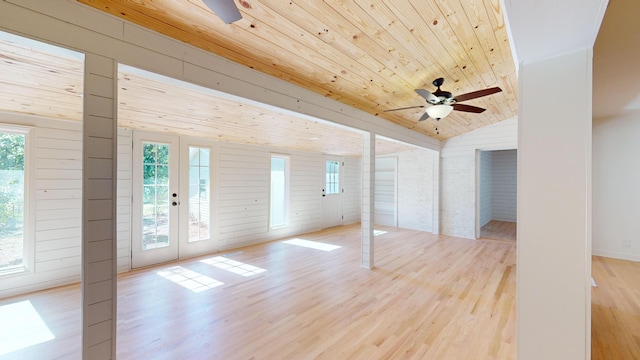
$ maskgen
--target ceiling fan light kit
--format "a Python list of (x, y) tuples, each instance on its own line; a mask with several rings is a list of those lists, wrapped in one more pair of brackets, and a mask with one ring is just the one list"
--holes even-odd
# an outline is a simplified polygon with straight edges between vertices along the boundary
[(462, 104), (458, 104), (460, 102), (477, 98), (497, 93), (503, 91), (498, 87), (494, 87), (467, 93), (454, 97), (451, 92), (441, 90), (441, 87), (444, 82), (444, 78), (438, 78), (431, 83), (438, 88), (433, 93), (423, 89), (415, 89), (416, 93), (426, 100), (429, 105), (412, 106), (387, 110), (384, 112), (418, 108), (425, 108), (425, 113), (420, 117), (418, 121), (423, 121), (432, 118), (439, 120), (449, 115), (453, 110), (474, 113), (483, 113), (486, 109), (470, 105)]
[(425, 111), (428, 116), (437, 120), (439, 120), (445, 117), (450, 114), (453, 109), (453, 106), (449, 105), (439, 104), (441, 105), (434, 105), (426, 108)]

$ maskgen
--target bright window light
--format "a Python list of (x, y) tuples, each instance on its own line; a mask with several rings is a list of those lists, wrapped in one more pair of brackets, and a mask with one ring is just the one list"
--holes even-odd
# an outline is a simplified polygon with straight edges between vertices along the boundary
[(196, 293), (211, 289), (224, 284), (224, 283), (181, 266), (175, 266), (159, 271), (156, 273), (162, 277), (186, 288)]
[(2, 326), (0, 326), (0, 356), (35, 345), (55, 339), (55, 336), (51, 332), (30, 301), (28, 300), (0, 306), (0, 319), (2, 319)]
[(227, 271), (247, 277), (261, 273), (267, 270), (251, 265), (247, 264), (237, 261), (226, 258), (222, 256), (217, 256), (217, 257), (201, 260), (201, 262)]
[(382, 235), (387, 233), (387, 231), (379, 230), (374, 230), (373, 232), (374, 236), (377, 236)]
[(332, 251), (336, 249), (341, 248), (341, 246), (334, 245), (320, 242), (312, 241), (296, 238), (295, 239), (287, 240), (283, 241), (283, 243), (315, 249), (325, 251)]

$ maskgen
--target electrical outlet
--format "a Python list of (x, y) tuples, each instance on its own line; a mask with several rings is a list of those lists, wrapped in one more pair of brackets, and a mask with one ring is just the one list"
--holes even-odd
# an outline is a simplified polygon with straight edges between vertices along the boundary
[(626, 247), (630, 247), (631, 245), (631, 244), (630, 240), (624, 240), (623, 242), (623, 246)]

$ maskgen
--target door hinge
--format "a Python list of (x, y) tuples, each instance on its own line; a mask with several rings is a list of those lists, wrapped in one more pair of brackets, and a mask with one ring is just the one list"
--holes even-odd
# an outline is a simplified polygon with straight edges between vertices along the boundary
[(342, 218), (343, 221), (344, 219), (344, 215), (343, 214), (341, 218)]

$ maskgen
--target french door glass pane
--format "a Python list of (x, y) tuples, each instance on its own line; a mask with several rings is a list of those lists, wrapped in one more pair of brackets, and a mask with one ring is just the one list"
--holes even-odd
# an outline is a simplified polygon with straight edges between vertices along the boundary
[(166, 144), (148, 143), (143, 143), (143, 177), (142, 238), (142, 250), (154, 249), (169, 246), (169, 206), (170, 201), (169, 186), (169, 156), (170, 146)]
[(0, 271), (24, 267), (24, 233), (23, 229), (24, 223), (24, 169), (25, 136), (21, 134), (4, 133), (0, 132)]
[(191, 242), (209, 239), (210, 237), (209, 229), (210, 209), (210, 170), (209, 166), (210, 160), (210, 152), (208, 148), (189, 147), (189, 196), (188, 200), (189, 206), (189, 230), (188, 241)]

